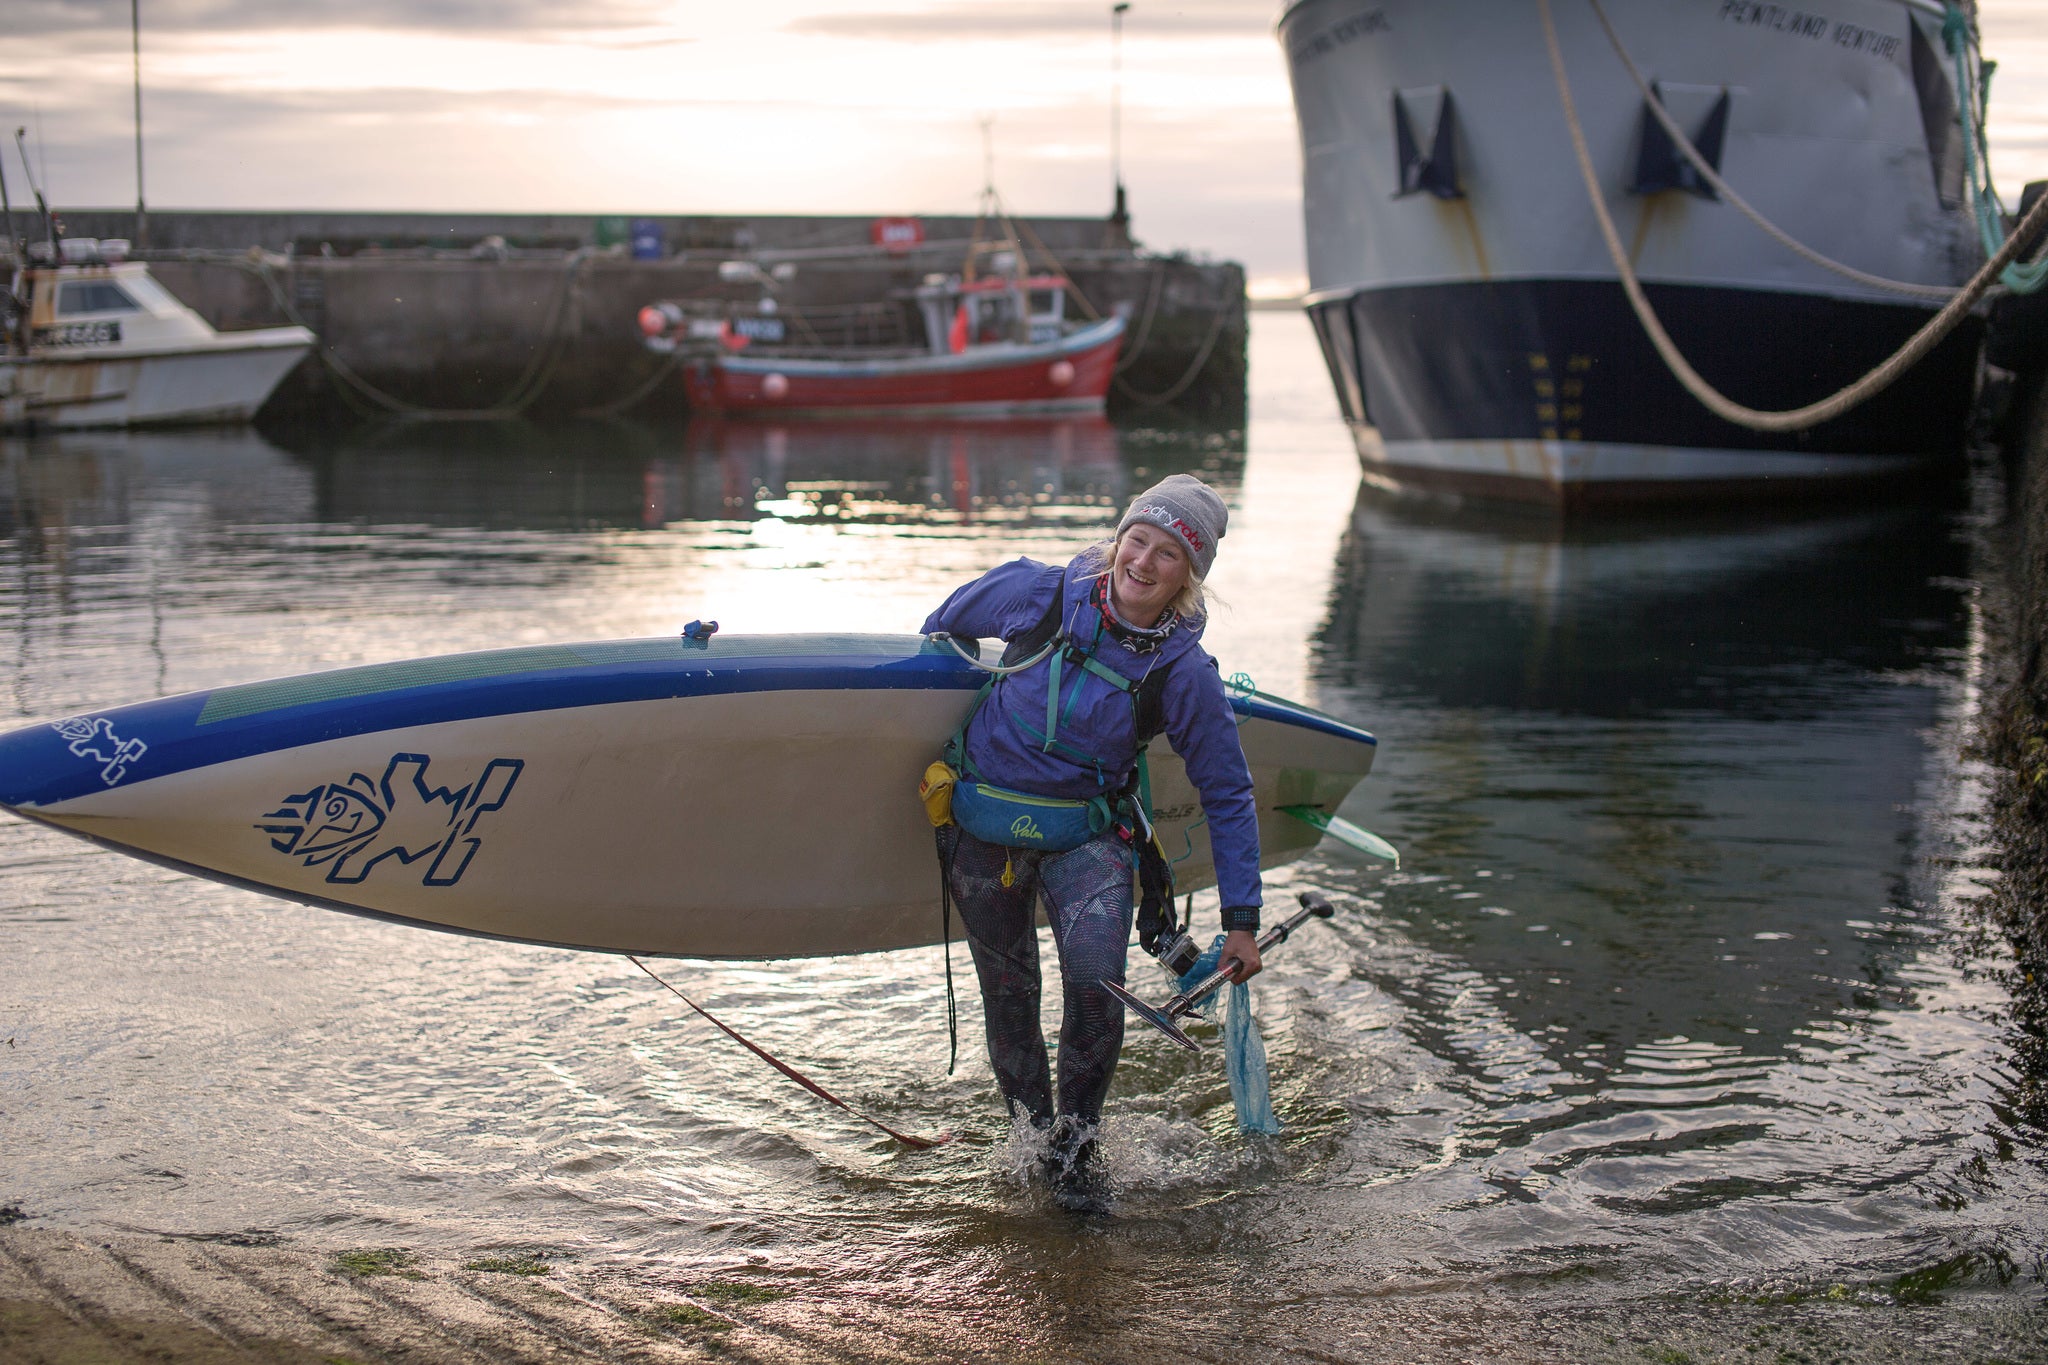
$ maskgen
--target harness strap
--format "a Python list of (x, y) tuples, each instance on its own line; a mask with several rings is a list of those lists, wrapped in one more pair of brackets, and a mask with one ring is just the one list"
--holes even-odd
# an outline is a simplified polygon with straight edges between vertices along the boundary
[[(1010, 719), (1046, 753), (1054, 753), (1092, 769), (1098, 786), (1107, 786), (1113, 775), (1105, 770), (1102, 758), (1060, 738), (1060, 729), (1077, 705), (1085, 676), (1091, 674), (1125, 695), (1131, 706), (1140, 773), (1149, 814), (1149, 775), (1144, 772), (1144, 747), (1153, 736), (1147, 733), (1147, 710), (1158, 711), (1157, 688), (1148, 688), (1153, 668), (1136, 681), (1101, 663), (1096, 657), (1107, 621), (1098, 611), (1094, 634), (1085, 648), (1077, 643), (1062, 618), (1066, 603), (1066, 585), (1063, 578), (1041, 622), (1011, 643), (1004, 656), (1006, 662), (1014, 654), (1030, 655), (988, 677), (946, 748), (947, 759), (968, 780), (979, 781), (967, 758), (966, 732), (1002, 676), (1021, 674), (1043, 659), (1050, 659), (1045, 722), (1042, 731), (1013, 712)], [(1104, 795), (1091, 799), (1091, 823), (1103, 829), (1115, 818), (1113, 808)], [(1074, 668), (1071, 687), (1066, 684), (1069, 663)]]

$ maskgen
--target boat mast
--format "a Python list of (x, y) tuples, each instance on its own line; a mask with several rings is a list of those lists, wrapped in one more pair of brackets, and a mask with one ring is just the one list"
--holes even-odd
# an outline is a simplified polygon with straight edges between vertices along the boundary
[(42, 218), (51, 266), (61, 264), (57, 244), (55, 223), (43, 194), (35, 179), (34, 172), (27, 154), (25, 140), (26, 127), (18, 127), (16, 131), (16, 144), (30, 188)]
[[(25, 266), (25, 245), (16, 232), (14, 213), (7, 188), (4, 167), (4, 156), (0, 156), (0, 212), (4, 212), (5, 233), (8, 257), (7, 281), (4, 294), (0, 294), (0, 348), (13, 349), (17, 346), (16, 330), (19, 326), (23, 332), (20, 342), (26, 341), (25, 309), (19, 292), (22, 272)], [(19, 349), (27, 350), (24, 343)]]
[(143, 130), (142, 119), (142, 96), (140, 76), (139, 0), (131, 0), (131, 29), (133, 60), (133, 87), (137, 194), (135, 240), (134, 246), (141, 248), (147, 246), (148, 228), (144, 194)]
[(7, 188), (4, 167), (4, 157), (0, 157), (0, 213), (4, 213), (6, 241), (10, 265), (18, 267), (23, 259), (24, 243), (17, 233), (13, 208)]
[(1113, 234), (1122, 239), (1128, 239), (1128, 218), (1125, 187), (1121, 175), (1121, 36), (1123, 16), (1132, 7), (1128, 0), (1120, 0), (1112, 6), (1112, 76), (1111, 141), (1113, 192), (1113, 208), (1110, 221)]

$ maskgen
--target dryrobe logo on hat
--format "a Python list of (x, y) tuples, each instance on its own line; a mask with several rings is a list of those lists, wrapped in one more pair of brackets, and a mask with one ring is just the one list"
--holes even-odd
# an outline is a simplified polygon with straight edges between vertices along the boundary
[(453, 789), (429, 786), (425, 775), (432, 758), (418, 754), (393, 754), (379, 782), (357, 771), (342, 782), (325, 783), (288, 797), (254, 827), (272, 836), (271, 846), (311, 867), (327, 865), (327, 883), (361, 884), (374, 867), (390, 858), (405, 866), (430, 857), (421, 882), (425, 886), (451, 886), (460, 879), (483, 840), (473, 834), (483, 816), (503, 808), (525, 764), (523, 759), (493, 758), (474, 782)]
[(1133, 514), (1134, 519), (1153, 523), (1174, 532), (1186, 541), (1194, 551), (1201, 554), (1207, 547), (1201, 533), (1167, 508), (1158, 504), (1149, 504), (1137, 509)]

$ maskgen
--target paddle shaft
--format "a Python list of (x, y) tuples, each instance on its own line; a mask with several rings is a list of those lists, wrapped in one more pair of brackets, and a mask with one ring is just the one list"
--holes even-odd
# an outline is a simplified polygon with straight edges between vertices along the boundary
[[(1235, 979), (1232, 967), (1239, 964), (1233, 957), (1192, 987), (1169, 1000), (1163, 1010), (1169, 1018), (1182, 1017), (1195, 1013), (1204, 1001), (1219, 988)], [(1311, 918), (1330, 918), (1335, 911), (1327, 899), (1315, 891), (1301, 892), (1302, 909), (1260, 937), (1257, 946), (1261, 955), (1289, 937), (1292, 931)]]

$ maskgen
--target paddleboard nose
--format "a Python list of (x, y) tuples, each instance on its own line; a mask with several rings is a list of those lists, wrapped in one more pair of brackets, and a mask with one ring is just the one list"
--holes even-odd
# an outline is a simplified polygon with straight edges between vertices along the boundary
[(74, 717), (26, 726), (0, 735), (0, 806), (14, 811), (35, 808), (103, 791), (131, 779), (143, 771), (150, 745), (117, 713)]

